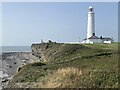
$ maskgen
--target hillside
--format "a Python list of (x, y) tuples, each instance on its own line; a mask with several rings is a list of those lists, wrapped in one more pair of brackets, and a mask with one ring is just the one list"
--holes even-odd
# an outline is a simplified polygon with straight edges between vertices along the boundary
[(16, 74), (9, 86), (9, 87), (13, 88), (19, 88), (17, 87), (26, 88), (76, 88), (74, 87), (81, 88), (88, 88), (92, 87), (101, 88), (118, 88), (118, 45), (117, 43), (107, 44), (65, 44), (61, 43), (49, 42), (50, 43), (36, 44), (32, 44), (31, 49), (32, 47), (32, 54), (40, 58), (40, 62), (26, 65)]

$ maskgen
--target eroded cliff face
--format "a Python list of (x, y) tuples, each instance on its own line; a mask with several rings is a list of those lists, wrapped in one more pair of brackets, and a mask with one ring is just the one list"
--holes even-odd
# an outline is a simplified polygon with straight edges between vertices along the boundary
[[(68, 60), (78, 58), (84, 56), (84, 53), (86, 53), (86, 50), (92, 53), (92, 52), (96, 52), (96, 50), (92, 50), (91, 52), (91, 48), (87, 47), (83, 45), (77, 44), (67, 44), (61, 43), (51, 42), (47, 42), (49, 43), (36, 44), (32, 44), (31, 48), (32, 50), (32, 54), (37, 57), (39, 57), (40, 61), (46, 63), (44, 62), (51, 63), (57, 63), (65, 61), (70, 61)], [(82, 54), (79, 54), (80, 53)]]
[(34, 56), (39, 57), (39, 59), (43, 62), (47, 62), (50, 58), (51, 54), (54, 54), (57, 50), (58, 52), (57, 48), (58, 50), (60, 46), (63, 45), (62, 43), (50, 42), (46, 43), (34, 44), (31, 45), (32, 53)]

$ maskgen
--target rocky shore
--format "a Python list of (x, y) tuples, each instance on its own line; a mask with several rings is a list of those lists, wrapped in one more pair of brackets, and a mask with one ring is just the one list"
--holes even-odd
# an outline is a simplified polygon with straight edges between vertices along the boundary
[(0, 78), (1, 82), (0, 85), (1, 87), (0, 88), (7, 88), (7, 86), (16, 73), (18, 72), (19, 68), (27, 64), (35, 62), (39, 62), (39, 58), (38, 58), (34, 56), (33, 56), (31, 52), (5, 52), (7, 53), (2, 53), (2, 55), (0, 55), (0, 65), (1, 63), (0, 67), (1, 65), (0, 70)]

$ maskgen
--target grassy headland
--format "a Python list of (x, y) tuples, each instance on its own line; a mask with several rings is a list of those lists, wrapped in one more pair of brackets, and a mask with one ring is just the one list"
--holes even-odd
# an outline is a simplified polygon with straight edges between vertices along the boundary
[(101, 88), (118, 88), (118, 45), (117, 43), (107, 44), (64, 44), (58, 43), (51, 42), (47, 43), (39, 44), (34, 44), (31, 46), (33, 55), (34, 55), (40, 58), (40, 62), (26, 65), (23, 67), (13, 79), (14, 80), (10, 83), (10, 87), (20, 87), (24, 88), (28, 87), (33, 88), (79, 88), (88, 88), (92, 87)]

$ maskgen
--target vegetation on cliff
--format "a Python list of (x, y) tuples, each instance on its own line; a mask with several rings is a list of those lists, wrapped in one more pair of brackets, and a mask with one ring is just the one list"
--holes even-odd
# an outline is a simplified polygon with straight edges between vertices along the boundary
[(31, 46), (33, 55), (34, 55), (40, 58), (40, 62), (39, 63), (35, 63), (24, 66), (13, 79), (14, 80), (10, 83), (10, 87), (20, 87), (24, 88), (28, 87), (33, 88), (76, 88), (74, 87), (81, 88), (99, 87), (102, 88), (117, 88), (118, 86), (118, 45), (117, 43), (107, 44), (66, 44), (60, 43), (50, 42), (48, 43), (38, 44), (34, 44)]

